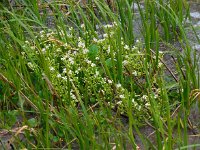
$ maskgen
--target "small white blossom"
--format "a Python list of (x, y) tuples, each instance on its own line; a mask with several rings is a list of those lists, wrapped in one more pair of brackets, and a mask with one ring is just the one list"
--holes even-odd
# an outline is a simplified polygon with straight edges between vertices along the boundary
[(146, 100), (147, 100), (148, 96), (147, 95), (143, 95), (142, 98)]
[(54, 67), (50, 67), (50, 71), (54, 71), (56, 69)]
[(68, 47), (68, 43), (66, 43), (62, 46)]
[(91, 61), (87, 59), (86, 62), (89, 64), (93, 63)]
[(108, 55), (110, 52), (110, 46), (109, 44), (107, 51)]
[(51, 36), (51, 33), (47, 33), (46, 36), (49, 37)]
[(69, 62), (72, 64), (74, 64), (74, 60), (71, 56), (69, 59)]
[(132, 48), (133, 52), (135, 50), (137, 50), (137, 48), (138, 47), (134, 46)]
[(117, 86), (115, 87), (120, 88), (121, 86), (121, 84), (119, 83), (115, 85)]
[(99, 75), (99, 71), (96, 70), (95, 75), (98, 76)]
[(91, 63), (91, 67), (94, 67), (97, 66), (93, 63)]
[(123, 95), (119, 95), (119, 98), (124, 99), (126, 97)]
[(127, 65), (128, 63), (127, 59), (126, 61), (125, 59), (122, 63), (124, 64), (122, 65)]
[(108, 24), (103, 26), (106, 28), (112, 28), (114, 26), (112, 25)]
[(30, 62), (27, 63), (27, 64), (30, 68), (34, 70), (35, 69), (34, 65)]
[(42, 48), (42, 52), (45, 53), (46, 51), (46, 49), (44, 48)]
[(85, 28), (85, 24), (81, 24), (81, 28)]
[(107, 38), (108, 36), (108, 34), (106, 33), (102, 35), (104, 36), (102, 37)]
[(57, 78), (61, 78), (61, 74), (59, 74), (58, 73)]
[(40, 30), (40, 34), (43, 34), (44, 33), (43, 29), (41, 32)]
[(146, 103), (145, 106), (148, 107), (150, 106), (150, 103)]
[(163, 64), (160, 62), (158, 64), (159, 69), (161, 67), (162, 67)]
[(70, 69), (68, 73), (70, 75), (72, 75), (72, 71)]
[(84, 49), (83, 50), (83, 54), (86, 54), (90, 51), (86, 48)]
[(108, 83), (111, 84), (112, 84), (112, 80), (108, 80)]
[(138, 75), (137, 72), (137, 71), (133, 71), (132, 73), (135, 77), (136, 76)]
[(117, 104), (120, 105), (122, 104), (122, 101), (118, 101)]
[(66, 73), (67, 72), (65, 67), (63, 70), (63, 73)]
[(74, 100), (76, 100), (76, 97), (73, 93), (72, 96), (70, 92), (70, 94), (71, 98)]
[(93, 38), (94, 43), (95, 42), (97, 42), (99, 41), (95, 38)]
[(129, 46), (127, 45), (125, 45), (124, 48), (125, 50), (129, 50)]
[(65, 76), (61, 78), (65, 81), (67, 81), (67, 77)]
[(80, 41), (79, 40), (78, 47), (81, 48), (85, 48), (85, 43)]

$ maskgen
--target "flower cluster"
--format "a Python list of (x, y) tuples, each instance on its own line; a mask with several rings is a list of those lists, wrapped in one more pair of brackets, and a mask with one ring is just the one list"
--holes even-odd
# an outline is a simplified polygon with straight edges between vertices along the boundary
[[(146, 117), (150, 104), (149, 99), (147, 95), (144, 95), (143, 91), (139, 89), (137, 84), (143, 86), (145, 73), (144, 66), (145, 55), (143, 49), (141, 40), (137, 40), (134, 46), (128, 45), (122, 37), (118, 44), (117, 23), (110, 24), (98, 27), (99, 32), (94, 33), (87, 31), (85, 25), (81, 25), (80, 32), (79, 34), (76, 29), (71, 27), (67, 31), (63, 31), (60, 27), (58, 30), (53, 30), (41, 31), (37, 38), (40, 44), (36, 44), (37, 42), (26, 41), (24, 45), (24, 50), (22, 53), (24, 59), (27, 59), (27, 64), (30, 69), (34, 70), (38, 68), (49, 68), (47, 69), (42, 69), (50, 72), (50, 79), (64, 102), (75, 105), (80, 102), (77, 96), (77, 93), (84, 103), (94, 103), (100, 100), (108, 103), (113, 108), (117, 107), (121, 113), (127, 113), (127, 108), (130, 108), (130, 103), (135, 117), (144, 115), (144, 111), (140, 108), (146, 108), (145, 115)], [(117, 74), (120, 62), (122, 65), (122, 73), (124, 81), (123, 84), (119, 82)], [(44, 59), (45, 64), (39, 64), (38, 58)], [(155, 99), (159, 99), (158, 91), (154, 96)], [(159, 60), (159, 68), (163, 68), (161, 63)], [(162, 54), (160, 54), (158, 58), (162, 59)], [(121, 49), (117, 48), (120, 43)], [(100, 32), (102, 27), (104, 33)], [(153, 56), (152, 59), (156, 59)]]

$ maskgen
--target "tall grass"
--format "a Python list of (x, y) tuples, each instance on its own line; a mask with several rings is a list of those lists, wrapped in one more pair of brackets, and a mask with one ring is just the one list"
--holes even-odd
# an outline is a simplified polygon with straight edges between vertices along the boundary
[[(186, 1), (154, 1), (146, 0), (142, 3), (136, 0), (117, 0), (111, 9), (104, 0), (89, 1), (85, 6), (75, 1), (52, 1), (47, 2), (22, 0), (16, 1), (15, 6), (9, 5), (0, 5), (0, 14), (1, 18), (0, 25), (0, 103), (1, 110), (0, 118), (5, 121), (0, 121), (0, 127), (11, 131), (19, 118), (20, 129), (9, 141), (17, 148), (25, 148), (29, 149), (38, 148), (98, 149), (139, 149), (138, 145), (141, 149), (167, 149), (197, 147), (200, 145), (188, 145), (188, 119), (193, 102), (198, 102), (199, 78), (197, 61), (192, 54), (193, 50), (187, 37), (184, 26), (184, 19), (187, 19), (189, 7)], [(136, 39), (135, 26), (136, 11), (138, 11), (141, 22), (141, 28), (142, 40)], [(168, 66), (163, 56), (170, 55), (174, 60), (173, 66)], [(177, 40), (180, 44), (181, 51), (173, 46), (173, 40)], [(148, 135), (140, 130), (153, 128), (153, 133)], [(161, 45), (165, 45), (169, 52), (161, 51)], [(53, 24), (50, 28), (47, 24), (49, 17)], [(133, 5), (138, 5), (138, 10), (134, 10)], [(148, 139), (151, 135), (155, 135), (153, 140)], [(13, 121), (4, 116), (14, 117)], [(23, 134), (25, 138), (21, 139), (19, 134)], [(124, 118), (129, 122), (123, 121)]]

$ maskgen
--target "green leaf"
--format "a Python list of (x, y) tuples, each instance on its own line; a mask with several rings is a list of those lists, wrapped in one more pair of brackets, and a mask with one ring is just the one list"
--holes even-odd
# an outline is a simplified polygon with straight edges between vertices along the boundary
[(94, 44), (93, 44), (91, 45), (90, 45), (89, 49), (88, 56), (90, 60), (94, 61), (98, 54), (98, 46)]
[(28, 123), (30, 127), (36, 127), (38, 124), (37, 120), (34, 118), (32, 118), (28, 120)]
[(110, 69), (112, 67), (112, 63), (110, 58), (106, 60), (106, 66)]

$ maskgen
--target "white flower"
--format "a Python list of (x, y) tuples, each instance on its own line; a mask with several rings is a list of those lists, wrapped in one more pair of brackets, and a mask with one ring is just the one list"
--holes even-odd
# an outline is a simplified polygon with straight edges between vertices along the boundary
[(76, 100), (76, 96), (75, 95), (70, 93), (71, 98), (74, 100)]
[(115, 87), (120, 88), (121, 86), (121, 84), (119, 83), (115, 85), (117, 86)]
[(108, 55), (110, 52), (110, 46), (109, 44), (107, 51)]
[(26, 53), (25, 52), (21, 52), (21, 53), (23, 57)]
[(72, 64), (74, 64), (74, 60), (71, 56), (69, 59), (69, 62)]
[(73, 37), (72, 34), (67, 34), (68, 37), (71, 38)]
[(25, 43), (28, 44), (29, 44), (29, 41), (26, 40)]
[(45, 53), (46, 51), (46, 49), (44, 48), (42, 48), (42, 52)]
[(65, 76), (61, 78), (64, 80), (67, 81), (67, 77)]
[(126, 97), (123, 95), (119, 95), (119, 98), (124, 99)]
[(137, 48), (138, 47), (134, 46), (133, 45), (132, 50), (136, 50)]
[(61, 60), (64, 61), (65, 59), (66, 58), (62, 57)]
[(137, 71), (133, 71), (132, 73), (135, 77), (136, 76), (138, 75), (137, 72)]
[(62, 46), (68, 47), (68, 43), (66, 43)]
[(163, 63), (159, 62), (158, 65), (159, 68), (162, 67)]
[(93, 63), (91, 61), (87, 59), (86, 62), (89, 64)]
[(127, 59), (126, 61), (125, 59), (122, 63), (124, 64), (122, 65), (127, 65), (128, 63)]
[(46, 36), (49, 37), (51, 36), (51, 33), (47, 33)]
[(125, 44), (124, 49), (129, 50), (129, 46), (127, 44), (126, 46)]
[(44, 33), (43, 29), (41, 32), (40, 30), (40, 34), (43, 34)]
[(68, 73), (70, 75), (72, 75), (72, 71), (70, 69)]
[(54, 67), (50, 67), (50, 71), (54, 71), (56, 69)]
[(91, 63), (91, 67), (94, 67), (97, 66), (93, 63)]
[(112, 80), (108, 80), (108, 83), (111, 84), (112, 84)]
[(89, 52), (90, 51), (86, 48), (84, 49), (83, 50), (83, 54), (85, 54)]
[(61, 74), (59, 74), (58, 73), (57, 78), (61, 78)]
[(98, 76), (99, 75), (99, 71), (96, 70), (95, 75)]
[(71, 27), (70, 26), (69, 31), (72, 31), (73, 29), (73, 27)]
[(65, 67), (63, 70), (63, 73), (66, 73), (67, 72)]
[(95, 42), (97, 42), (99, 41), (95, 38), (93, 38), (94, 43)]
[(143, 95), (142, 98), (146, 100), (147, 100), (148, 96), (147, 95)]
[(28, 62), (27, 65), (32, 69), (34, 69), (35, 68), (33, 64), (30, 62)]
[(145, 105), (146, 107), (150, 106), (150, 103), (146, 103)]
[(122, 104), (122, 101), (118, 101), (117, 103), (118, 105)]
[(80, 41), (79, 40), (78, 47), (81, 48), (85, 48), (85, 43)]
[(81, 24), (81, 28), (85, 28), (85, 24)]
[(104, 39), (105, 38), (109, 37), (108, 36), (107, 32), (106, 34), (103, 34)]
[(112, 25), (108, 24), (103, 26), (106, 28), (112, 28), (114, 26)]

